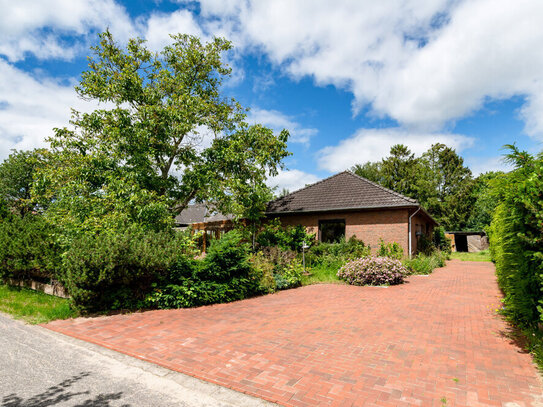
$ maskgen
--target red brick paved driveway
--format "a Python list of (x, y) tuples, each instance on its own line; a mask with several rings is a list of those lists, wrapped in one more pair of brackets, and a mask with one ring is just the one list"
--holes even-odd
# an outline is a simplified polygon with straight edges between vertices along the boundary
[(414, 276), (404, 285), (386, 288), (337, 285), (315, 285), (239, 302), (192, 309), (147, 312), (136, 314), (52, 322), (48, 328), (116, 350), (191, 375), (289, 406), (409, 406), (502, 406), (506, 407), (538, 405), (541, 385), (530, 356), (522, 351), (507, 337), (508, 327), (494, 312), (500, 304), (500, 293), (496, 284), (493, 264), (452, 261), (429, 277)]

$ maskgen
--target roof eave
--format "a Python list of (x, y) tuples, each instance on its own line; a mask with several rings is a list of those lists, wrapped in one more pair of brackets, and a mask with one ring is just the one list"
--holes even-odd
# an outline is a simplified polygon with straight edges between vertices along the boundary
[(421, 206), (415, 203), (409, 204), (402, 205), (374, 206), (362, 206), (350, 207), (336, 208), (313, 210), (308, 210), (286, 211), (266, 211), (265, 214), (268, 215), (299, 214), (328, 212), (347, 211), (361, 210), (382, 209), (400, 209), (415, 208)]

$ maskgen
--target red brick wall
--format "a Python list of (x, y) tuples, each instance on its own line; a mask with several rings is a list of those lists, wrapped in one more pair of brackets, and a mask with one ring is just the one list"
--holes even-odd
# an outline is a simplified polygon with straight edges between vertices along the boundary
[[(421, 224), (423, 233), (425, 233), (428, 238), (432, 238), (433, 234), (433, 222), (423, 213), (419, 211), (412, 219), (412, 228), (411, 232), (412, 238), (412, 254), (416, 253), (417, 245), (417, 238), (416, 234), (417, 230), (421, 230), (417, 226)], [(428, 225), (428, 233), (426, 233), (426, 225)], [(412, 214), (416, 209), (411, 211)]]
[[(346, 239), (349, 239), (353, 235), (371, 246), (372, 250), (378, 248), (380, 237), (387, 243), (396, 242), (402, 246), (406, 255), (408, 252), (408, 209), (391, 209), (389, 210), (383, 210), (352, 212), (338, 212), (317, 214), (297, 215), (289, 215), (280, 217), (282, 223), (286, 225), (295, 225), (300, 224), (306, 227), (309, 233), (314, 233), (318, 238), (318, 224), (319, 220), (333, 219), (345, 219), (346, 225)], [(412, 244), (416, 246), (414, 239)]]

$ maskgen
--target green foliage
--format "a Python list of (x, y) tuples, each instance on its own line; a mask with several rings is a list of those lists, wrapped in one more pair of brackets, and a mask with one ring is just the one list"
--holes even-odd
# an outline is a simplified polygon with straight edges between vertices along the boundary
[(411, 274), (417, 274), (424, 275), (431, 274), (433, 270), (437, 268), (444, 267), (448, 258), (448, 254), (444, 252), (437, 250), (428, 255), (421, 253), (415, 257), (411, 259), (407, 259), (403, 261), (404, 266), (409, 270)]
[(429, 238), (425, 235), (423, 234), (419, 236), (418, 235), (417, 244), (417, 252), (426, 255), (431, 255), (436, 249), (436, 247), (433, 241), (434, 240)]
[(308, 270), (310, 273), (302, 276), (302, 285), (307, 285), (319, 283), (339, 283), (340, 281), (337, 275), (339, 268), (340, 267), (332, 265), (326, 264), (313, 264)]
[(226, 282), (234, 278), (248, 278), (251, 272), (251, 267), (249, 261), (250, 248), (248, 244), (243, 242), (243, 238), (240, 232), (234, 230), (227, 233), (220, 239), (213, 240), (199, 269), (194, 276), (200, 280), (207, 280), (219, 282)]
[(505, 294), (504, 311), (506, 315), (521, 326), (534, 328), (543, 321), (543, 202), (543, 154), (535, 157), (512, 146), (507, 146), (510, 150), (507, 159), (515, 165), (515, 169), (505, 176), (501, 177), (496, 184), (496, 193), (500, 200), (493, 216), (489, 232), (491, 254), (496, 266), (498, 282)]
[(436, 249), (446, 253), (451, 253), (451, 239), (447, 238), (445, 235), (445, 229), (442, 227), (436, 227), (434, 230), (433, 243)]
[(339, 268), (348, 261), (368, 256), (370, 253), (370, 247), (365, 245), (362, 241), (357, 239), (353, 236), (348, 240), (343, 240), (337, 243), (328, 243), (316, 242), (308, 251), (306, 255), (306, 262), (310, 267), (319, 266), (324, 266)]
[(385, 187), (407, 196), (412, 197), (416, 196), (418, 192), (417, 186), (418, 178), (420, 174), (420, 163), (405, 145), (398, 144), (391, 147), (390, 155), (381, 162), (381, 171)]
[(475, 198), (475, 202), (468, 221), (467, 227), (472, 230), (479, 231), (486, 231), (490, 225), (493, 213), (495, 210), (499, 200), (495, 193), (496, 189), (494, 185), (500, 182), (500, 180), (505, 174), (502, 172), (488, 172), (478, 176), (474, 182), (473, 195)]
[(278, 246), (269, 246), (261, 249), (257, 256), (261, 255), (263, 260), (268, 263), (268, 267), (272, 272), (275, 288), (280, 290), (300, 286), (303, 271), (303, 267), (299, 255), (294, 251), (286, 249), (286, 250)]
[(382, 257), (388, 257), (394, 259), (401, 260), (403, 257), (403, 248), (396, 242), (386, 243), (380, 238), (379, 247), (377, 252), (377, 256)]
[(352, 168), (354, 172), (397, 192), (415, 199), (436, 218), (439, 223), (449, 230), (454, 229), (461, 230), (467, 227), (474, 203), (476, 199), (473, 192), (474, 186), (471, 171), (465, 166), (462, 158), (452, 149), (440, 143), (432, 145), (421, 157), (416, 157), (405, 145), (394, 145), (390, 151), (390, 155), (379, 162), (357, 165)]
[(0, 284), (0, 312), (8, 313), (14, 317), (25, 321), (32, 324), (37, 324), (46, 323), (58, 319), (64, 319), (77, 317), (78, 313), (70, 306), (70, 301), (66, 299), (56, 297), (25, 288), (13, 287)]
[(385, 178), (383, 174), (382, 167), (382, 162), (367, 162), (363, 164), (358, 164), (352, 167), (351, 170), (354, 173), (373, 182), (383, 185), (386, 183)]
[(274, 273), (274, 277), (277, 289), (279, 290), (297, 287), (301, 285), (302, 281), (303, 266), (299, 260), (295, 258), (295, 260), (288, 264), (284, 267)]
[(277, 290), (277, 286), (276, 281), (274, 277), (275, 269), (275, 264), (261, 252), (257, 252), (252, 255), (250, 259), (251, 265), (255, 273), (255, 275), (259, 276), (259, 291), (266, 294), (275, 292)]
[[(191, 200), (206, 201), (222, 212), (254, 222), (260, 218), (272, 193), (265, 183), (267, 175), (276, 175), (282, 159), (288, 155), (287, 146), (288, 132), (282, 131), (277, 137), (272, 130), (257, 124), (250, 126), (245, 122), (245, 110), (235, 100), (223, 96), (222, 81), (231, 74), (223, 59), (223, 54), (231, 49), (231, 43), (218, 37), (203, 45), (197, 37), (185, 35), (172, 35), (172, 44), (157, 53), (150, 51), (142, 39), (131, 39), (124, 48), (115, 42), (110, 32), (102, 33), (76, 91), (81, 98), (101, 103), (106, 107), (87, 113), (73, 111), (70, 128), (55, 129), (55, 135), (49, 139), (54, 159), (38, 173), (33, 193), (52, 221), (66, 226), (68, 235), (78, 237), (82, 232), (92, 234), (134, 223), (146, 230), (161, 230), (170, 227), (173, 214), (180, 212)], [(208, 148), (203, 144), (204, 138), (211, 138)], [(177, 170), (182, 176), (172, 175)]]
[(58, 277), (68, 290), (77, 308), (83, 311), (97, 311), (102, 310), (141, 307), (142, 301), (154, 282), (167, 279), (169, 269), (179, 266), (179, 258), (190, 252), (191, 246), (185, 235), (176, 235), (172, 232), (143, 232), (137, 229), (127, 229), (124, 231), (110, 234), (106, 233), (93, 236), (85, 235), (73, 241), (70, 247), (63, 255), (63, 262)]
[(28, 151), (18, 151), (14, 150), (11, 155), (0, 164), (0, 199), (7, 203), (9, 208), (17, 212), (22, 216), (32, 211), (34, 207), (31, 197), (31, 189), (36, 169), (46, 162), (47, 151), (42, 149), (37, 149)]
[(305, 227), (301, 225), (291, 226), (282, 226), (279, 219), (272, 219), (263, 226), (256, 238), (256, 242), (260, 248), (277, 246), (284, 250), (289, 250), (298, 252), (302, 251), (302, 245), (304, 241), (308, 246), (315, 241), (315, 235), (307, 233)]
[(61, 252), (55, 241), (55, 228), (48, 224), (42, 216), (29, 213), (23, 217), (17, 214), (10, 213), (0, 219), (0, 281), (10, 278), (24, 280), (29, 279), (48, 280), (55, 277), (54, 273), (60, 264), (60, 256)]
[(266, 285), (264, 273), (264, 265), (259, 264), (257, 268), (250, 258), (250, 252), (248, 244), (244, 242), (241, 234), (237, 231), (229, 231), (221, 239), (212, 241), (205, 258), (199, 261), (182, 258), (173, 264), (167, 277), (160, 283), (154, 283), (152, 292), (145, 297), (145, 304), (150, 307), (163, 308), (169, 308), (190, 307), (239, 300), (264, 292), (270, 292), (272, 285)]

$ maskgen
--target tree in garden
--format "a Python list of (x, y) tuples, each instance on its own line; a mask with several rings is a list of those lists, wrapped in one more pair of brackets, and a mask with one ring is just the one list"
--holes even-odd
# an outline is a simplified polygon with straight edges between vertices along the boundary
[(429, 150), (421, 156), (421, 170), (419, 180), (420, 202), (433, 214), (438, 218), (440, 223), (448, 230), (466, 228), (474, 200), (472, 193), (473, 184), (471, 170), (464, 165), (463, 158), (458, 155), (455, 150), (441, 143), (437, 143), (431, 146)]
[(382, 162), (369, 162), (369, 161), (363, 164), (358, 164), (354, 165), (351, 169), (352, 172), (373, 182), (378, 183), (382, 185), (384, 184), (384, 180), (382, 172)]
[(479, 175), (474, 181), (474, 185), (472, 193), (474, 201), (473, 207), (468, 222), (468, 228), (474, 230), (487, 230), (491, 222), (492, 216), (498, 203), (498, 199), (495, 186), (505, 175), (502, 171), (495, 172), (491, 171)]
[(36, 149), (27, 151), (18, 151), (14, 150), (0, 165), (0, 199), (12, 210), (16, 211), (22, 216), (32, 211), (34, 207), (31, 201), (31, 189), (34, 178), (35, 171), (40, 165), (44, 165), (46, 161), (47, 153), (46, 149)]
[(142, 39), (131, 39), (125, 48), (115, 42), (110, 32), (100, 33), (100, 43), (92, 48), (93, 54), (76, 90), (83, 99), (100, 103), (100, 107), (90, 113), (72, 112), (71, 128), (56, 129), (49, 141), (54, 154), (53, 164), (41, 171), (34, 189), (51, 216), (59, 216), (74, 225), (82, 224), (90, 230), (110, 225), (132, 222), (150, 225), (166, 225), (172, 214), (179, 213), (192, 200), (208, 202), (220, 211), (241, 217), (256, 218), (270, 195), (264, 181), (268, 175), (275, 175), (284, 157), (288, 155), (286, 148), (288, 132), (284, 130), (277, 136), (269, 129), (259, 125), (249, 126), (245, 121), (245, 111), (238, 102), (223, 95), (221, 86), (224, 79), (230, 75), (230, 68), (223, 62), (222, 55), (231, 49), (231, 43), (219, 37), (203, 45), (197, 37), (186, 35), (171, 35), (173, 43), (157, 53), (150, 51)]
[(355, 173), (369, 179), (397, 192), (417, 200), (447, 229), (462, 229), (467, 228), (472, 210), (472, 206), (476, 199), (473, 193), (473, 181), (471, 171), (464, 165), (463, 160), (454, 149), (438, 143), (431, 146), (421, 157), (416, 157), (405, 145), (394, 145), (390, 151), (390, 155), (379, 162), (368, 162), (362, 165), (356, 165), (352, 169)]
[(416, 194), (416, 186), (418, 167), (418, 161), (413, 153), (404, 145), (397, 144), (391, 147), (390, 154), (387, 158), (382, 160), (381, 165), (381, 172), (383, 179), (383, 185), (388, 188), (407, 196), (414, 197)]

